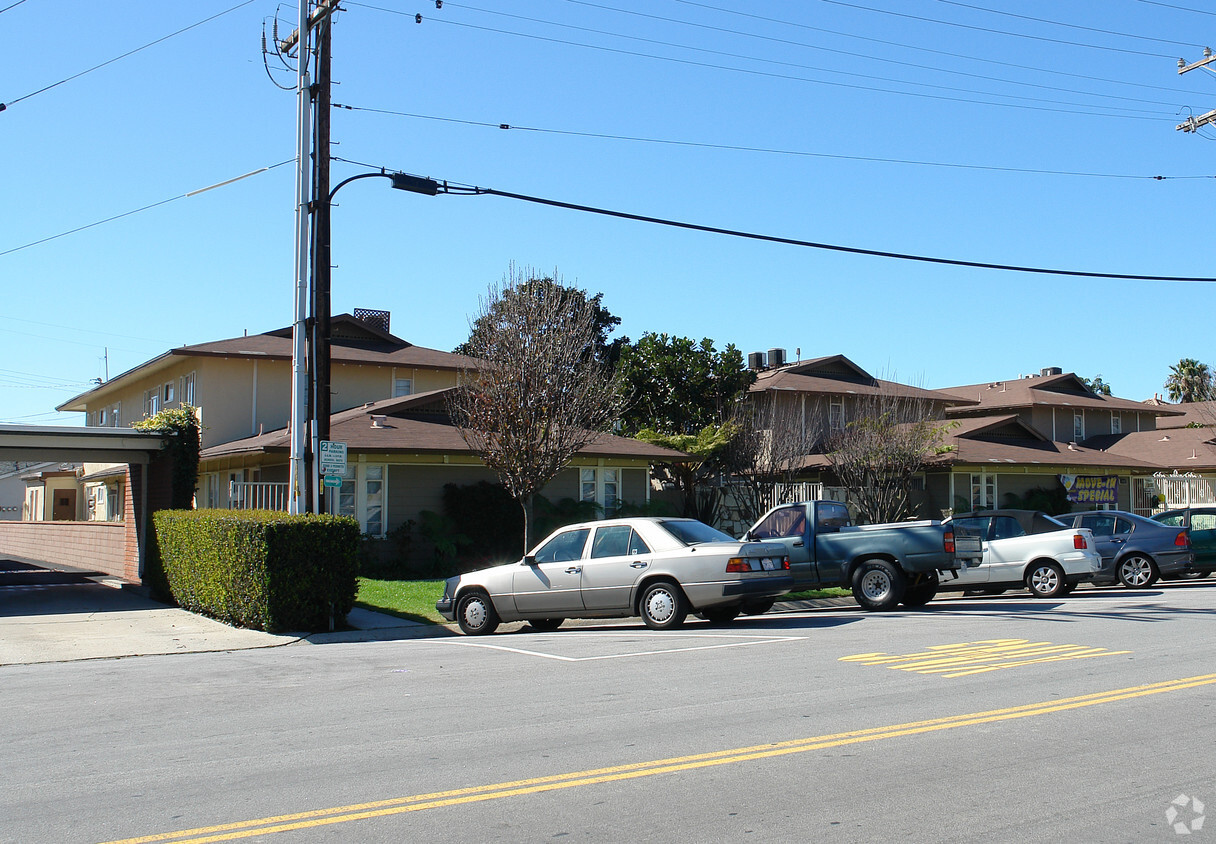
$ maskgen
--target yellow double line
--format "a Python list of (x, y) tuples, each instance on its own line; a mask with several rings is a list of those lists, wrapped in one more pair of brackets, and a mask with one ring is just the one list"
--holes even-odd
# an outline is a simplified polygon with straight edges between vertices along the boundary
[(406, 813), (658, 775), (755, 760), (898, 737), (1042, 715), (1216, 684), (1216, 674), (1210, 674), (1007, 708), (747, 747), (486, 785), (296, 813), (113, 841), (108, 844), (149, 844), (153, 842), (188, 842), (192, 844), (239, 839)]

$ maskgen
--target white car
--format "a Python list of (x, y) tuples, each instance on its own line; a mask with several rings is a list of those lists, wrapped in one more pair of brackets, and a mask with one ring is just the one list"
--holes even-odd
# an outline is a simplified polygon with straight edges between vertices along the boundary
[(979, 535), (983, 541), (983, 557), (980, 566), (961, 570), (957, 579), (942, 578), (938, 591), (974, 590), (996, 593), (1013, 588), (1027, 588), (1035, 597), (1052, 598), (1068, 595), (1079, 583), (1092, 580), (1101, 570), (1101, 557), (1091, 531), (1083, 528), (1071, 528), (1042, 512), (1025, 510), (993, 510), (956, 515), (949, 520), (957, 534)]
[(603, 618), (640, 616), (649, 628), (662, 630), (680, 626), (690, 611), (699, 613), (712, 622), (725, 624), (739, 615), (763, 613), (793, 585), (787, 551), (781, 544), (739, 541), (697, 520), (681, 518), (626, 518), (569, 525), (554, 532), (522, 560), (449, 578), (436, 608), (447, 620), (455, 620), (467, 635), (491, 634), (501, 621), (528, 621), (535, 630), (554, 630), (567, 618)]

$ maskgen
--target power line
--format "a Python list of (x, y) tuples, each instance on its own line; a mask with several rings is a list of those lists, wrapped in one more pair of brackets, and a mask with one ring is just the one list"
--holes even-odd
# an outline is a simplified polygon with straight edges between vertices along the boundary
[(419, 192), (466, 196), (478, 196), (491, 195), (559, 208), (707, 233), (851, 254), (950, 266), (1097, 279), (1167, 282), (1216, 283), (1216, 277), (1170, 276), (1101, 272), (1037, 267), (926, 256), (819, 242), (697, 224), (567, 202), (511, 192), (413, 176), (433, 189)]
[(16, 7), (27, 1), (25, 0), (15, 0), (17, 1), (1, 9), (0, 10), (0, 14), (8, 11)]
[(1164, 44), (1193, 48), (1204, 46), (1186, 42), (1182, 42), (1135, 34), (1102, 29), (1048, 19), (1019, 14), (1002, 10), (992, 9), (955, 0), (937, 0), (945, 4), (1013, 18), (1090, 32)]
[[(697, 28), (730, 35), (757, 39), (763, 41), (861, 59), (868, 62), (879, 61), (886, 64), (1017, 86), (1148, 104), (1163, 105), (1160, 102), (1040, 84), (938, 67), (861, 53), (802, 42), (745, 32), (738, 30), (618, 8), (584, 0), (565, 0), (577, 5)], [(549, 21), (542, 21), (506, 13), (480, 9), (462, 4), (447, 5), (491, 14), (495, 14), (558, 26), (568, 26)], [(619, 37), (630, 37), (612, 33), (606, 33), (596, 30), (585, 30), (602, 34), (610, 34)], [(866, 77), (881, 79), (885, 81), (905, 81), (887, 79), (883, 77)], [(759, 61), (768, 60), (743, 56), (749, 59)], [(672, 46), (665, 42), (653, 42)], [(693, 46), (685, 49), (700, 49)], [(1175, 89), (1164, 89), (1176, 93)], [(733, 54), (722, 53), (736, 58)], [(802, 65), (791, 65), (797, 67), (806, 67)], [(823, 70), (819, 68), (808, 69)]]
[[(1101, 106), (1045, 100), (1036, 101), (1076, 106), (1070, 109), (968, 98), (809, 78), (802, 76), (735, 67), (586, 43), (438, 18), (428, 18), (430, 22), (581, 48), (702, 68), (706, 68), (763, 77), (838, 87), (849, 89), (916, 97), (941, 101), (1088, 116), (1143, 120), (1158, 120), (1154, 113), (1164, 118), (1165, 112), (1156, 113), (1140, 110), (1114, 107), (1112, 111), (1098, 111)], [(954, 91), (959, 89), (895, 79), (897, 84), (913, 85)], [(969, 92), (1010, 99), (1036, 100), (1028, 97), (990, 92)], [(860, 78), (883, 79), (828, 69), (810, 68), (824, 72)], [(382, 12), (406, 15), (400, 11), (364, 4), (348, 3)], [(762, 62), (779, 63), (764, 59), (747, 59)], [(1137, 111), (1138, 114), (1116, 113)]]
[(910, 14), (875, 8), (842, 0), (819, 0), (824, 3), (908, 19), (982, 32), (1056, 44), (1102, 50), (1106, 52), (1116, 52), (1125, 54), (1167, 59), (1175, 58), (1170, 55), (1064, 40), (960, 23), (924, 16)]
[(237, 5), (146, 44), (54, 83), (5, 103), (0, 103), (0, 111), (6, 110), (10, 106), (40, 94), (132, 55), (225, 15), (254, 2), (254, 0), (245, 0)]
[(1139, 0), (1139, 2), (1199, 14), (1216, 16), (1216, 12), (1208, 10), (1204, 10), (1183, 6), (1162, 2), (1158, 0)]
[[(72, 229), (15, 247), (0, 252), (0, 257), (95, 227), (158, 207), (181, 199), (190, 197), (218, 186), (228, 184), (237, 179), (231, 179), (224, 182), (169, 198)], [(274, 169), (289, 163), (293, 163), (296, 159), (292, 158), (247, 174), (246, 176)], [(237, 178), (246, 178), (242, 176)]]
[(852, 254), (961, 267), (1087, 278), (1163, 282), (1193, 282), (1216, 283), (1216, 277), (1160, 276), (1096, 272), (1023, 266), (925, 256), (815, 242), (702, 225), (575, 204), (486, 188), (458, 189), (452, 192), (469, 195), (493, 195), (556, 207), (715, 234)]
[[(769, 17), (692, 0), (674, 0), (682, 4), (776, 24), (894, 47), (1015, 69), (1111, 84), (1163, 91), (1176, 94), (1176, 88), (1119, 80), (1009, 62), (991, 58), (929, 48), (919, 45), (860, 35), (853, 33), (813, 26), (804, 23)], [(581, 0), (568, 0), (568, 2), (578, 2)], [(1141, 2), (1152, 2), (1152, 0), (1141, 0)]]
[[(1195, 175), (1173, 176), (1101, 173), (952, 163), (838, 154), (666, 139), (532, 127), (419, 114), (390, 110), (333, 103), (334, 107), (346, 110), (481, 127), (565, 136), (697, 148), (850, 161), (1025, 174), (1117, 179), (1166, 181), (1216, 178), (1216, 175)], [(333, 160), (346, 161), (335, 156)]]

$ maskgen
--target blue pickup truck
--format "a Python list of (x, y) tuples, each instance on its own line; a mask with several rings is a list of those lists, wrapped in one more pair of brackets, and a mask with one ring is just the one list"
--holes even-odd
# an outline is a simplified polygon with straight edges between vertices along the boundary
[(936, 595), (942, 576), (956, 577), (957, 570), (979, 565), (983, 556), (979, 537), (956, 535), (950, 525), (935, 521), (853, 526), (846, 505), (833, 501), (810, 501), (774, 507), (744, 534), (744, 539), (780, 543), (788, 547), (795, 592), (810, 589), (836, 587), (851, 588), (858, 605), (869, 611), (892, 610), (901, 603), (907, 607), (923, 606)]

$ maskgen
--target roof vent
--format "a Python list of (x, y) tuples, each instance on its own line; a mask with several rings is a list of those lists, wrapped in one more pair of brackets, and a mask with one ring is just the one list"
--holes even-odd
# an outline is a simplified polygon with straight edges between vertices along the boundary
[(388, 427), (385, 423), (388, 415), (375, 414), (371, 416), (372, 422), (371, 427), (375, 429)]
[(390, 321), (391, 313), (388, 311), (354, 308), (353, 315), (355, 319), (368, 325), (385, 333), (390, 333)]
[(1058, 367), (1049, 367), (1041, 369), (1040, 376), (1046, 377), (1047, 376), (1054, 376), (1062, 374), (1062, 368)]
[(748, 368), (752, 370), (761, 370), (765, 368), (766, 362), (766, 357), (764, 352), (753, 352), (748, 354)]
[(785, 365), (786, 359), (786, 350), (782, 348), (770, 348), (767, 353), (768, 365), (772, 368), (778, 368)]

